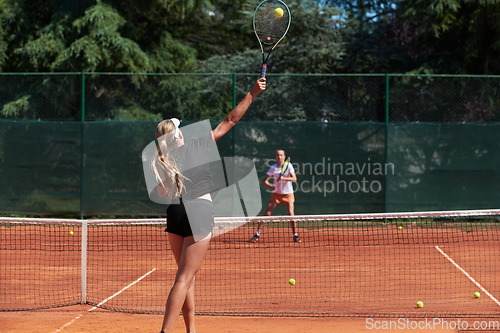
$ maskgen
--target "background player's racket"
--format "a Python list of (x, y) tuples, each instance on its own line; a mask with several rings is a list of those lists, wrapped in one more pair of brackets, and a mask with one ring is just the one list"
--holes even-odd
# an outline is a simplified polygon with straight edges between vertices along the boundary
[(283, 175), (287, 170), (289, 165), (290, 159), (288, 156), (284, 163), (281, 169), (281, 172), (278, 178), (277, 182), (279, 182)]
[[(291, 20), (291, 15), (289, 9), (285, 3), (279, 0), (267, 0), (260, 3), (255, 10), (253, 18), (253, 27), (261, 48), (263, 60), (260, 78), (265, 77), (267, 66), (267, 61), (271, 53), (279, 42), (284, 38), (290, 26)], [(264, 47), (271, 48), (266, 58)]]

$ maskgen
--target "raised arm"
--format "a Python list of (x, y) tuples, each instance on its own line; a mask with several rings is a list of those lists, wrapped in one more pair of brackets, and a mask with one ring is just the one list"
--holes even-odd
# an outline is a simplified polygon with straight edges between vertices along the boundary
[(264, 90), (266, 86), (266, 78), (259, 78), (254, 85), (250, 91), (246, 95), (243, 99), (228, 115), (212, 132), (212, 137), (215, 142), (228, 132), (241, 118), (245, 113), (258, 94)]

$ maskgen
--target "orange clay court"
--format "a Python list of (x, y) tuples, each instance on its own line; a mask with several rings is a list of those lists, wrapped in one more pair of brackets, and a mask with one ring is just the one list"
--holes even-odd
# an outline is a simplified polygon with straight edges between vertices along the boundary
[[(499, 228), (495, 221), (471, 225), (469, 220), (431, 224), (426, 219), (419, 222), (382, 223), (370, 221), (350, 221), (346, 222), (316, 221), (299, 222), (299, 230), (303, 243), (292, 243), (287, 221), (267, 224), (258, 243), (249, 242), (256, 223), (251, 223), (214, 237), (196, 282), (197, 318), (197, 332), (372, 332), (374, 327), (368, 327), (367, 320), (381, 325), (404, 317), (407, 325), (421, 322), (427, 318), (440, 318), (455, 324), (457, 320), (471, 322), (499, 318), (500, 310), (500, 269), (497, 264), (500, 253)], [(163, 308), (176, 271), (175, 263), (168, 249), (168, 241), (161, 222), (139, 225), (129, 222), (88, 225), (85, 264), (85, 290), (82, 294), (82, 226), (78, 223), (72, 224), (43, 223), (33, 224), (8, 221), (0, 225), (0, 280), (2, 295), (0, 302), (0, 332), (157, 332), (161, 324)], [(435, 325), (434, 331), (459, 332), (458, 328)], [(181, 316), (177, 323), (176, 332), (185, 332)], [(410, 331), (415, 332), (414, 328), (399, 326), (394, 332)], [(423, 308), (415, 307), (417, 300), (425, 303)], [(297, 280), (294, 286), (287, 284), (290, 278)], [(475, 292), (481, 292), (480, 299), (473, 296)]]

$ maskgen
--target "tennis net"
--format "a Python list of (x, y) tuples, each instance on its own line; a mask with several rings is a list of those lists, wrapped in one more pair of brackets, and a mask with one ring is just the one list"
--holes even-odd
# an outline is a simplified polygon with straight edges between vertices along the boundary
[[(217, 218), (214, 236), (196, 281), (196, 310), (198, 314), (266, 316), (451, 317), (497, 317), (500, 313), (500, 210), (474, 211), (298, 216), (293, 217), (302, 243), (293, 242), (289, 216), (245, 218)], [(175, 277), (176, 265), (169, 248), (164, 219), (118, 220), (92, 220), (0, 218), (0, 311), (41, 309), (84, 303), (111, 310), (124, 312), (162, 314), (167, 296)], [(258, 242), (249, 242), (259, 222), (264, 222)], [(231, 231), (231, 223), (248, 222)], [(416, 308), (417, 301), (423, 302), (423, 308)], [(289, 285), (288, 279), (295, 279), (296, 285)], [(475, 299), (474, 292), (479, 292), (481, 297)]]

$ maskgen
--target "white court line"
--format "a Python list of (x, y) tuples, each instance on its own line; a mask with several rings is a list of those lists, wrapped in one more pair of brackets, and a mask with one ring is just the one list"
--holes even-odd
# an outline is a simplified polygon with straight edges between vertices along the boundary
[(130, 287), (134, 285), (144, 278), (151, 274), (152, 273), (157, 269), (155, 268), (153, 268), (153, 269), (136, 280), (125, 287), (119, 291), (101, 302), (94, 307), (88, 310), (89, 312), (94, 310), (108, 301), (113, 298), (117, 296), (124, 291)]
[(59, 330), (54, 331), (54, 333), (57, 332), (59, 332), (68, 326), (69, 326), (78, 319), (82, 317), (85, 314), (83, 313), (81, 314), (75, 318), (58, 329)]
[[(96, 309), (108, 301), (117, 296), (127, 289), (134, 285), (152, 273), (157, 269), (153, 268), (152, 270), (142, 276), (111, 296), (102, 301), (98, 304), (86, 312), (90, 312)], [(79, 319), (85, 314), (83, 313), (82, 313), (72, 320), (61, 327), (52, 333), (56, 333), (59, 332)]]
[(443, 251), (438, 247), (440, 246), (435, 246), (436, 249), (447, 259), (454, 265), (479, 288), (498, 305), (500, 306), (500, 301), (498, 300), (483, 287), (469, 274), (452, 259)]

